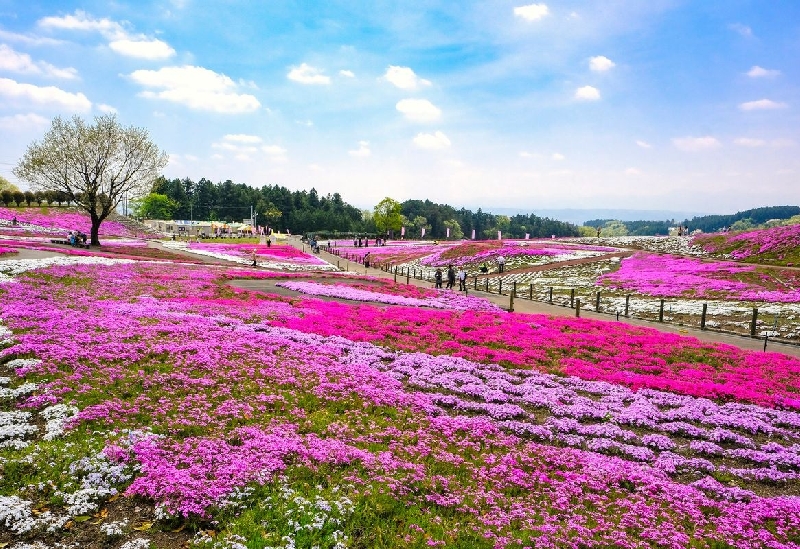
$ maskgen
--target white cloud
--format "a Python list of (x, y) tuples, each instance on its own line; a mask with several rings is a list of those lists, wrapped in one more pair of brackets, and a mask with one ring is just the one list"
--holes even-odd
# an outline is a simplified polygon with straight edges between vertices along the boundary
[(261, 150), (271, 156), (282, 156), (286, 154), (287, 150), (281, 146), (275, 145), (265, 145), (261, 147)]
[(262, 140), (260, 137), (252, 135), (242, 134), (226, 134), (223, 138), (225, 141), (239, 143), (256, 144), (261, 142)]
[(523, 158), (533, 158), (537, 156), (533, 153), (531, 153), (527, 151), (521, 151), (520, 153), (519, 151), (519, 156)]
[(530, 4), (513, 8), (514, 15), (522, 18), (528, 21), (537, 21), (549, 14), (549, 10), (546, 4)]
[(639, 169), (632, 167), (630, 167), (625, 170), (625, 175), (634, 176), (641, 175), (641, 171)]
[(99, 104), (98, 103), (97, 108), (100, 112), (106, 113), (110, 113), (110, 114), (118, 112), (116, 108), (110, 105), (104, 104)]
[(566, 158), (563, 154), (557, 153), (553, 153), (552, 155), (552, 159), (556, 161), (562, 161)]
[(314, 125), (313, 121), (309, 120), (301, 121), (303, 120), (296, 120), (295, 123), (302, 126), (309, 127), (309, 128), (314, 126)]
[(105, 36), (121, 36), (125, 34), (123, 27), (118, 23), (107, 18), (99, 19), (92, 19), (83, 10), (76, 10), (74, 15), (67, 15), (62, 17), (54, 16), (46, 17), (38, 21), (38, 25), (42, 27), (69, 30), (92, 31), (99, 32)]
[(0, 117), (0, 128), (11, 131), (21, 129), (28, 130), (34, 128), (43, 128), (50, 124), (50, 120), (35, 113), (29, 113), (27, 114), (18, 114), (10, 116)]
[(358, 141), (359, 149), (347, 151), (349, 155), (355, 157), (367, 157), (371, 155), (371, 151), (369, 147), (369, 143), (366, 141)]
[(742, 138), (738, 138), (734, 140), (734, 143), (741, 146), (750, 147), (761, 147), (766, 145), (767, 143), (764, 139), (749, 138)]
[(739, 109), (744, 111), (759, 110), (770, 110), (786, 108), (788, 106), (786, 103), (778, 102), (766, 99), (752, 101), (739, 104)]
[(754, 78), (767, 77), (774, 77), (780, 75), (781, 71), (773, 69), (766, 69), (759, 66), (753, 66), (746, 74), (750, 77)]
[(70, 93), (54, 86), (41, 87), (29, 84), (19, 83), (10, 79), (0, 78), (0, 95), (12, 99), (22, 100), (23, 102), (46, 106), (51, 106), (55, 108), (64, 108), (73, 111), (86, 112), (91, 109), (92, 104), (83, 93)]
[(350, 78), (354, 78), (355, 76), (353, 72), (349, 70), (340, 70), (339, 72), (340, 76), (342, 76)]
[(220, 160), (224, 159), (224, 156), (220, 154), (215, 153), (210, 157), (215, 160)]
[(441, 150), (450, 147), (451, 143), (445, 134), (440, 131), (438, 131), (433, 134), (427, 133), (420, 133), (412, 140), (417, 147), (430, 150)]
[(649, 149), (653, 147), (648, 143), (644, 141), (640, 140), (636, 140), (636, 144), (640, 147), (642, 148)]
[(703, 137), (693, 137), (673, 138), (672, 141), (673, 145), (680, 150), (690, 152), (694, 152), (715, 149), (721, 146), (720, 142), (716, 138), (709, 136), (705, 136)]
[(299, 67), (293, 67), (287, 74), (287, 78), (298, 83), (316, 85), (326, 85), (330, 84), (330, 77), (321, 74), (319, 70), (303, 62)]
[(176, 54), (175, 50), (162, 40), (148, 37), (142, 34), (131, 34), (119, 23), (108, 18), (94, 19), (81, 10), (76, 10), (74, 15), (45, 17), (38, 22), (39, 26), (52, 29), (97, 32), (109, 41), (109, 48), (118, 54), (130, 57), (148, 59), (167, 59)]
[(28, 54), (16, 52), (15, 50), (5, 44), (0, 44), (0, 70), (4, 70), (14, 72), (26, 74), (34, 74), (67, 79), (73, 79), (77, 77), (77, 70), (73, 68), (59, 68), (45, 62), (34, 62)]
[(730, 25), (729, 24), (729, 28), (744, 37), (749, 38), (753, 36), (752, 29), (748, 26), (739, 23), (735, 23)]
[(599, 100), (601, 96), (599, 90), (591, 86), (584, 86), (576, 90), (574, 95), (575, 99), (587, 101), (592, 101)]
[(418, 77), (411, 68), (398, 66), (389, 66), (386, 71), (383, 77), (384, 79), (400, 89), (405, 89), (414, 90), (422, 87), (431, 85), (430, 81)]
[(189, 161), (194, 162), (198, 161), (199, 159), (197, 156), (189, 154), (185, 155), (184, 154), (184, 158)]
[(424, 99), (403, 99), (396, 104), (396, 109), (404, 115), (410, 121), (423, 123), (436, 121), (440, 119), (441, 115), (441, 110), (429, 101)]
[(589, 64), (592, 71), (603, 72), (609, 70), (615, 66), (615, 63), (608, 58), (604, 56), (597, 56), (590, 58)]
[(167, 59), (176, 54), (175, 50), (166, 43), (158, 39), (146, 40), (140, 40), (123, 39), (110, 42), (109, 47), (114, 51), (125, 56), (152, 60)]
[(261, 105), (253, 95), (236, 93), (237, 86), (229, 77), (201, 67), (191, 66), (171, 67), (164, 67), (158, 70), (138, 70), (128, 75), (133, 81), (147, 88), (160, 88), (160, 91), (143, 91), (139, 95), (147, 98), (164, 100), (183, 104), (193, 109), (223, 113), (240, 113), (256, 111)]
[(764, 139), (741, 137), (734, 140), (734, 143), (741, 146), (754, 148), (759, 147), (765, 147), (767, 146), (777, 148), (791, 147), (795, 144), (793, 140), (782, 138), (770, 140), (768, 141)]
[(44, 45), (53, 46), (63, 45), (63, 41), (46, 37), (42, 37), (26, 35), (11, 32), (0, 29), (0, 39), (11, 42), (15, 42), (38, 46)]

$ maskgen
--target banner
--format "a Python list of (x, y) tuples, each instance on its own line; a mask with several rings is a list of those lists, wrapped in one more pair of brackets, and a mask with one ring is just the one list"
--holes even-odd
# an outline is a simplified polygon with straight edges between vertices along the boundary
[(421, 238), (424, 238), (425, 234), (426, 231), (424, 227), (421, 230)]
[(404, 236), (405, 234), (405, 227), (403, 227), (405, 226), (401, 227), (401, 236)]
[(451, 228), (447, 227), (446, 232), (446, 237), (449, 238), (450, 236), (450, 229)]
[(525, 240), (529, 240), (530, 239), (530, 235), (531, 234), (527, 233), (525, 235)]
[(476, 231), (474, 228), (472, 231), (471, 239), (474, 240), (475, 240), (476, 236)]
[(497, 234), (497, 238), (498, 240), (502, 240), (502, 236), (501, 231), (498, 230)]

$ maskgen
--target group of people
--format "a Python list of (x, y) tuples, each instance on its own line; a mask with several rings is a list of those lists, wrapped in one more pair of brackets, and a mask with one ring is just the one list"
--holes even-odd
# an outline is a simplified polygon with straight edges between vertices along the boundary
[(79, 231), (69, 231), (68, 236), (68, 240), (71, 246), (86, 246), (87, 239), (87, 235)]
[[(355, 247), (369, 247), (369, 239), (366, 237), (357, 236), (359, 237), (354, 238), (353, 245)], [(374, 246), (386, 246), (386, 239), (378, 237), (374, 241)]]
[[(466, 272), (461, 266), (456, 272), (452, 264), (449, 264), (447, 271), (447, 282), (446, 289), (453, 289), (456, 279), (459, 283), (459, 291), (466, 291)], [(441, 268), (437, 268), (435, 272), (435, 287), (441, 290), (443, 279), (444, 274)]]

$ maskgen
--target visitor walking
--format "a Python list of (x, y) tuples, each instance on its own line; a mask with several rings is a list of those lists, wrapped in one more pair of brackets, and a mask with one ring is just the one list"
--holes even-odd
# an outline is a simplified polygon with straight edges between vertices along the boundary
[(497, 257), (498, 271), (499, 273), (503, 273), (504, 271), (505, 259), (503, 255), (501, 255)]
[(443, 288), (442, 287), (443, 274), (441, 268), (437, 268), (435, 272), (435, 288), (439, 289)]
[(466, 273), (462, 266), (460, 267), (457, 273), (457, 277), (459, 284), (459, 291), (466, 291)]
[(454, 286), (456, 277), (455, 275), (455, 271), (452, 265), (452, 264), (448, 266), (447, 274), (447, 278), (448, 280), (446, 288), (452, 290)]

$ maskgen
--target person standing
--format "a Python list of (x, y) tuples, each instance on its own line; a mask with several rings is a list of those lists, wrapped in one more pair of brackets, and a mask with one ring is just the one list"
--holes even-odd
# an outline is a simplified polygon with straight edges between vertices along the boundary
[(443, 288), (442, 287), (443, 274), (441, 268), (437, 268), (435, 272), (435, 288), (439, 289)]
[(503, 255), (501, 255), (497, 257), (498, 271), (499, 273), (503, 273), (504, 271), (505, 259)]
[(452, 264), (448, 266), (447, 275), (448, 282), (447, 283), (447, 289), (453, 289), (455, 282), (455, 271), (452, 265)]
[(457, 273), (457, 277), (459, 284), (459, 291), (466, 291), (466, 273), (463, 267), (460, 267)]

